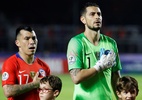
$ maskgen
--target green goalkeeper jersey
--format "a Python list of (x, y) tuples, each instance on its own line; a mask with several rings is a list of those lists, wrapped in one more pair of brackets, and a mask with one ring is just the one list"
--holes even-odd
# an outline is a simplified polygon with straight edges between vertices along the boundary
[(84, 69), (88, 69), (94, 66), (99, 59), (100, 57), (100, 50), (113, 50), (116, 54), (116, 65), (113, 67), (100, 72), (92, 77), (74, 86), (74, 95), (73, 100), (111, 100), (113, 99), (112, 96), (113, 93), (111, 85), (111, 73), (115, 71), (117, 71), (121, 69), (120, 59), (119, 58), (117, 46), (115, 40), (105, 35), (101, 34), (100, 35), (100, 40), (98, 45), (96, 46), (91, 43), (85, 36), (84, 33), (80, 33), (82, 34), (77, 35), (70, 40), (68, 46), (67, 53), (68, 65), (68, 69), (70, 70), (75, 68)]

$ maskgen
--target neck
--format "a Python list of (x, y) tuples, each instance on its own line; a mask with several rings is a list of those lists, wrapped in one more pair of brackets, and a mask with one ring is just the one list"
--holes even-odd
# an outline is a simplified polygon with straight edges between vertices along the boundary
[(95, 32), (97, 31), (91, 31), (89, 32), (85, 31), (84, 34), (86, 37), (92, 44), (97, 45), (98, 45), (100, 38), (100, 31)]
[(20, 52), (18, 52), (21, 58), (28, 64), (32, 64), (34, 61), (34, 55), (26, 55)]

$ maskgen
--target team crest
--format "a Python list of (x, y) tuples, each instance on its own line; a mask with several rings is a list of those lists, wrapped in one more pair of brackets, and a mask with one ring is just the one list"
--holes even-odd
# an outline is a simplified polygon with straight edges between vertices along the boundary
[(96, 59), (99, 60), (100, 58), (100, 52), (95, 52)]
[(33, 71), (30, 72), (30, 77), (33, 79), (35, 75), (35, 72)]
[(42, 77), (45, 77), (46, 75), (45, 71), (43, 69), (39, 69), (39, 72)]

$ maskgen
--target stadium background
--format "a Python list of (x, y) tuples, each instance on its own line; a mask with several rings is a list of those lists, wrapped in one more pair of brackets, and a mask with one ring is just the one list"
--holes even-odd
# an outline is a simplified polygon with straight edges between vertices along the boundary
[[(130, 75), (136, 77), (138, 80), (140, 88), (140, 91), (138, 96), (138, 100), (141, 100), (142, 96), (142, 85), (140, 84), (142, 81), (141, 77), (142, 75), (142, 45), (141, 47), (142, 39), (142, 27), (141, 29), (142, 21), (142, 11), (141, 0), (94, 0), (49, 0), (51, 1), (44, 0), (40, 1), (36, 0), (1, 0), (0, 5), (0, 71), (4, 60), (11, 55), (17, 52), (17, 48), (14, 43), (15, 34), (15, 30), (19, 25), (23, 24), (27, 24), (32, 26), (35, 30), (37, 34), (39, 42), (37, 51), (36, 55), (40, 57), (50, 65), (52, 73), (59, 75), (63, 80), (64, 84), (63, 90), (61, 94), (56, 100), (63, 100), (69, 98), (71, 98), (67, 100), (72, 100), (73, 85), (70, 78), (68, 74), (67, 66), (66, 53), (67, 44), (70, 38), (75, 35), (83, 31), (84, 28), (82, 24), (79, 19), (79, 10), (82, 4), (88, 1), (96, 1), (100, 6), (103, 16), (103, 26), (101, 31), (105, 34), (113, 38), (117, 41), (121, 60), (123, 68), (122, 72), (121, 70), (122, 75)], [(3, 100), (3, 94), (0, 89), (0, 100)]]

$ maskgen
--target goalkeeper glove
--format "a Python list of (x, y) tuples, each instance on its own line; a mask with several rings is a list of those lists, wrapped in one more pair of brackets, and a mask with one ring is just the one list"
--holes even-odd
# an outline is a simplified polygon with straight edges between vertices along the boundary
[(100, 59), (101, 60), (97, 61), (96, 65), (94, 67), (98, 72), (112, 67), (116, 64), (115, 57), (116, 59), (116, 56), (114, 52), (115, 51), (110, 50), (110, 51), (107, 55), (103, 54)]

